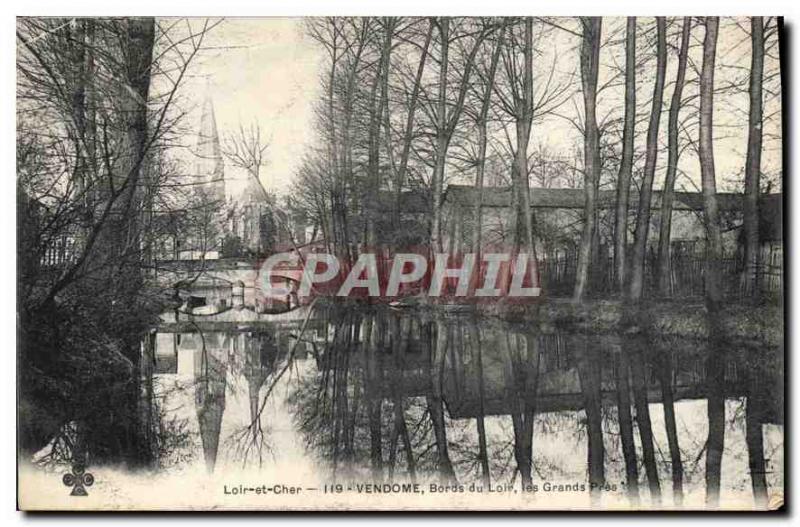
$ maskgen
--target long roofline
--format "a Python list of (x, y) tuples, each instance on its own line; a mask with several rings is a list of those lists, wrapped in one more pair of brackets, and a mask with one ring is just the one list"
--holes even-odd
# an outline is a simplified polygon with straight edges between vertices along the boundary
[[(584, 209), (584, 189), (546, 188), (531, 188), (531, 206), (537, 208), (572, 209)], [(477, 189), (470, 185), (460, 185), (452, 184), (447, 187), (443, 197), (443, 203), (456, 203), (464, 205), (473, 205), (477, 200)], [(485, 187), (483, 194), (483, 206), (489, 208), (509, 207), (511, 200), (510, 187)], [(703, 207), (702, 192), (675, 192), (673, 210), (691, 210), (700, 211)], [(741, 210), (742, 206), (743, 194), (737, 193), (717, 193), (720, 210)], [(599, 191), (597, 203), (599, 208), (613, 208), (616, 204), (616, 190), (611, 190)], [(653, 201), (660, 203), (662, 191), (656, 189), (653, 193)], [(630, 204), (635, 206), (638, 201), (639, 195), (631, 192)]]
[[(531, 208), (548, 209), (582, 210), (584, 206), (584, 189), (544, 188), (531, 188)], [(400, 196), (400, 210), (407, 213), (431, 213), (431, 193), (428, 189), (404, 190)], [(459, 206), (473, 207), (477, 201), (477, 190), (471, 185), (450, 184), (444, 192), (442, 200), (443, 206)], [(501, 208), (510, 206), (511, 196), (509, 187), (485, 187), (482, 205), (486, 208)], [(672, 210), (702, 212), (703, 206), (702, 192), (676, 192)], [(717, 193), (721, 211), (736, 211), (742, 208), (743, 195), (736, 193)], [(616, 191), (601, 191), (598, 197), (598, 205), (602, 210), (616, 207)], [(782, 194), (775, 193), (761, 196), (762, 208), (781, 206)], [(380, 191), (379, 196), (383, 207), (392, 207), (397, 196), (391, 191)], [(658, 208), (660, 204), (662, 191), (656, 189), (653, 193), (653, 207)], [(638, 193), (631, 194), (630, 207), (636, 207), (638, 203)]]

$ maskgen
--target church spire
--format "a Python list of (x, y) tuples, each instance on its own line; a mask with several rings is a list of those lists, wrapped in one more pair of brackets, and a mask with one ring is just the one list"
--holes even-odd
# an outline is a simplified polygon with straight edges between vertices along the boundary
[(214, 198), (223, 201), (225, 197), (224, 178), (224, 166), (212, 99), (207, 86), (204, 99), (195, 154), (197, 159), (196, 164), (196, 172), (197, 176)]
[(198, 368), (195, 373), (195, 405), (204, 458), (208, 472), (213, 472), (217, 461), (222, 421), (226, 403), (226, 384), (227, 366), (224, 361), (213, 355), (219, 349), (202, 350), (201, 360)]

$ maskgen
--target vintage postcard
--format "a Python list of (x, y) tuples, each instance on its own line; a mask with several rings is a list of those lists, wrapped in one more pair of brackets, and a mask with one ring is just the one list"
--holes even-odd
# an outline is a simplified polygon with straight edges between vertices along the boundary
[(16, 18), (17, 385), (18, 507), (26, 511), (638, 510), (777, 510), (784, 507), (784, 383), (783, 92), (784, 37), (782, 17), (377, 17), (277, 18)]

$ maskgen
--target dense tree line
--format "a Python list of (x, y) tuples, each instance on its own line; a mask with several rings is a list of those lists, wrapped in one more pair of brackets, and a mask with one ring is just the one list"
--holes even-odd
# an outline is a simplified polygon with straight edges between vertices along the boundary
[[(701, 17), (607, 20), (585, 16), (579, 19), (519, 18), (416, 18), (322, 19), (310, 21), (306, 31), (327, 53), (322, 97), (317, 107), (318, 147), (306, 156), (294, 189), (298, 202), (318, 224), (329, 249), (352, 258), (363, 248), (379, 244), (428, 243), (432, 252), (451, 251), (444, 241), (472, 220), (471, 246), (478, 252), (484, 243), (480, 228), (486, 187), (510, 187), (510, 218), (501, 235), (503, 242), (536, 258), (536, 248), (547, 228), (535, 218), (530, 205), (536, 186), (551, 186), (544, 168), (548, 161), (546, 148), (529, 149), (530, 143), (549, 133), (536, 125), (563, 119), (575, 126), (579, 155), (558, 159), (561, 175), (571, 171), (584, 194), (573, 299), (580, 303), (591, 291), (591, 274), (599, 252), (598, 191), (603, 188), (617, 191), (611, 224), (615, 288), (631, 308), (645, 297), (648, 242), (657, 239), (653, 295), (671, 296), (671, 224), (676, 187), (700, 190), (705, 240), (704, 293), (712, 328), (712, 349), (724, 340), (718, 329), (724, 293), (720, 268), (723, 257), (722, 224), (717, 195), (720, 186), (744, 192), (742, 281), (748, 298), (759, 300), (759, 200), (766, 177), (781, 182), (780, 166), (762, 167), (764, 129), (771, 129), (772, 150), (780, 147), (779, 20), (755, 17), (750, 20)], [(644, 375), (636, 361), (627, 366), (620, 384), (620, 428), (629, 479), (638, 480), (636, 464), (629, 459), (633, 443), (630, 390), (633, 398), (651, 497), (659, 501), (661, 492), (649, 422), (647, 394), (640, 385)], [(715, 351), (709, 360), (710, 386), (706, 475), (709, 506), (717, 505), (725, 419), (724, 396), (720, 396), (722, 355)], [(594, 370), (588, 365), (580, 374), (587, 396), (590, 481), (604, 483), (602, 440), (599, 405), (591, 389)], [(684, 474), (668, 371), (662, 381), (674, 497), (681, 503)], [(426, 402), (433, 427), (443, 481), (453, 480), (440, 398), (434, 382)], [(477, 190), (471, 218), (447, 217), (441, 200), (448, 181), (471, 185)], [(746, 154), (741, 158), (742, 176), (732, 182), (716, 170), (714, 150), (721, 145), (730, 157), (730, 138), (741, 138)], [(512, 413), (519, 447), (514, 453), (523, 481), (530, 481), (529, 415), (522, 408)], [(401, 221), (401, 194), (416, 191), (426, 197), (425, 232), (411, 231)], [(757, 499), (765, 498), (763, 477), (752, 475)], [(578, 67), (571, 70), (558, 62), (569, 51)], [(431, 342), (433, 351), (443, 347), (444, 332), (438, 331)], [(662, 188), (659, 208), (654, 208), (653, 191)], [(431, 367), (435, 379), (437, 363), (434, 351)], [(750, 49), (741, 56), (742, 44), (750, 42)], [(753, 467), (763, 466), (763, 459), (753, 459)], [(724, 31), (722, 55), (717, 46)]]
[[(175, 142), (183, 112), (179, 107), (180, 89), (195, 55), (202, 49), (204, 36), (213, 24), (172, 20), (158, 23), (152, 18), (102, 19), (23, 19), (17, 25), (17, 146), (19, 373), (19, 442), (22, 452), (33, 454), (49, 444), (52, 453), (62, 451), (77, 460), (124, 462), (134, 466), (152, 463), (159, 448), (146, 379), (149, 364), (142, 362), (142, 347), (152, 343), (144, 337), (169, 299), (148, 277), (153, 269), (154, 253), (169, 227), (158, 212), (176, 208), (181, 170), (168, 151)], [(197, 214), (206, 214), (209, 205), (193, 201)]]
[[(701, 144), (701, 92), (709, 77), (702, 77), (704, 18), (609, 19), (513, 18), (330, 18), (307, 21), (306, 32), (327, 54), (316, 116), (317, 146), (306, 154), (295, 184), (296, 206), (308, 212), (331, 249), (353, 257), (361, 245), (428, 243), (432, 251), (453, 250), (442, 243), (464, 233), (478, 249), (483, 242), (480, 228), (486, 186), (510, 188), (510, 216), (493, 241), (546, 253), (547, 222), (537, 220), (529, 204), (538, 187), (562, 186), (569, 176), (586, 194), (579, 242), (574, 242), (577, 266), (573, 297), (579, 300), (592, 291), (591, 274), (597, 267), (601, 243), (613, 248), (615, 288), (634, 303), (651, 292), (645, 269), (652, 265), (653, 295), (670, 296), (672, 211), (675, 188), (700, 190)], [(719, 81), (712, 90), (725, 109), (710, 126), (730, 157), (732, 137), (743, 137), (742, 178), (715, 176), (726, 189), (747, 190), (746, 253), (741, 275), (754, 283), (759, 265), (757, 244), (758, 196), (765, 191), (764, 179), (781, 178), (774, 154), (769, 167), (761, 167), (759, 134), (769, 127), (772, 151), (779, 147), (780, 107), (776, 19), (725, 19), (722, 25), (725, 57), (717, 65)], [(475, 187), (473, 210), (465, 217), (443, 209), (443, 192), (451, 182)], [(402, 193), (416, 193), (425, 201), (425, 224), (412, 233), (402, 218)], [(573, 138), (559, 138), (555, 143), (572, 143), (579, 156), (547, 149), (552, 125), (574, 129)], [(617, 196), (610, 228), (600, 229), (610, 219), (601, 214), (596, 198), (601, 189), (616, 189)], [(752, 42), (752, 67), (743, 67), (749, 57), (741, 51), (745, 42)], [(655, 188), (664, 191), (657, 210), (651, 210)], [(658, 254), (651, 262), (646, 249), (654, 239)], [(755, 296), (757, 289), (753, 284), (746, 289)], [(764, 116), (765, 104), (773, 110)]]

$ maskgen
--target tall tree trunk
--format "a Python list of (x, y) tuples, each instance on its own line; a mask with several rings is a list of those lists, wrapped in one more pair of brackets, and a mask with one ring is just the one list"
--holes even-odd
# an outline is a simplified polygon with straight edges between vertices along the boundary
[(764, 390), (760, 387), (761, 377), (757, 369), (748, 371), (748, 395), (746, 401), (745, 419), (746, 425), (746, 441), (748, 456), (748, 462), (752, 488), (755, 504), (759, 508), (766, 508), (768, 504), (768, 490), (766, 478), (766, 466), (764, 456), (763, 434), (762, 425), (764, 418)]
[(647, 476), (651, 499), (656, 504), (660, 503), (661, 497), (661, 491), (656, 462), (651, 421), (649, 410), (648, 389), (645, 365), (645, 358), (640, 351), (629, 355), (637, 423), (641, 440), (644, 464)]
[[(527, 333), (523, 338), (525, 343), (525, 355), (516, 368), (523, 372), (520, 381), (519, 389), (522, 403), (524, 423), (523, 432), (523, 448), (527, 462), (529, 481), (529, 487), (524, 487), (522, 491), (530, 491), (532, 487), (531, 473), (533, 468), (533, 441), (536, 410), (535, 405), (538, 392), (540, 363), (541, 357), (537, 338)], [(529, 391), (534, 402), (530, 402)], [(531, 355), (535, 353), (535, 360)], [(532, 377), (532, 383), (528, 382)]]
[(627, 21), (626, 36), (625, 96), (625, 106), (622, 156), (618, 176), (616, 192), (615, 244), (614, 252), (615, 276), (616, 285), (620, 293), (624, 292), (625, 280), (628, 225), (629, 196), (633, 162), (636, 113), (636, 17), (628, 17)]
[(671, 225), (674, 191), (679, 155), (678, 135), (679, 131), (679, 115), (681, 106), (682, 94), (685, 81), (691, 23), (691, 17), (684, 17), (675, 85), (670, 105), (668, 123), (668, 159), (667, 170), (662, 194), (661, 213), (658, 254), (658, 287), (660, 295), (667, 296), (671, 294)]
[(447, 142), (447, 85), (449, 42), (449, 18), (441, 17), (438, 22), (440, 37), (440, 67), (439, 72), (436, 123), (437, 134), (436, 139), (436, 154), (432, 185), (432, 192), (433, 214), (430, 237), (430, 251), (437, 252), (442, 251), (441, 228), (442, 216), (441, 206), (444, 178)]
[(348, 193), (353, 184), (354, 169), (353, 164), (353, 131), (352, 126), (354, 115), (354, 110), (356, 83), (361, 65), (362, 57), (367, 41), (367, 35), (372, 29), (371, 19), (363, 18), (359, 30), (360, 36), (353, 52), (353, 58), (346, 72), (344, 97), (342, 115), (340, 158), (341, 167), (338, 171), (339, 177), (336, 185), (337, 193), (337, 213), (339, 230), (342, 241), (341, 252), (348, 264), (354, 256), (354, 248), (351, 243), (348, 216)]
[[(367, 216), (366, 243), (367, 247), (373, 247), (378, 243), (377, 222), (379, 215), (378, 193), (381, 186), (380, 169), (380, 133), (383, 121), (382, 113), (388, 98), (388, 79), (395, 20), (388, 16), (384, 21), (384, 39), (382, 44), (378, 66), (371, 91), (370, 102), (368, 169), (369, 182), (366, 187), (366, 206)], [(377, 97), (378, 87), (380, 87), (380, 93)]]
[(365, 337), (366, 344), (365, 353), (366, 364), (365, 381), (365, 395), (367, 399), (370, 442), (370, 456), (372, 477), (377, 479), (382, 477), (383, 460), (382, 447), (382, 386), (381, 369), (379, 361), (379, 343), (383, 329), (381, 324), (377, 317), (372, 317), (367, 320), (368, 328)]
[(596, 226), (596, 197), (600, 173), (599, 130), (597, 125), (596, 108), (597, 87), (599, 66), (599, 57), (602, 19), (598, 17), (584, 17), (582, 21), (583, 35), (580, 58), (585, 115), (584, 132), (584, 223), (578, 255), (578, 261), (573, 296), (574, 301), (581, 301), (585, 294), (588, 283), (592, 243)]
[[(422, 84), (422, 78), (429, 53), (428, 53), (435, 25), (433, 21), (430, 20), (416, 73), (414, 84), (410, 98), (408, 111), (403, 139), (403, 148), (401, 153), (400, 164), (396, 174), (395, 193), (395, 198), (393, 210), (393, 225), (396, 230), (400, 224), (400, 196), (405, 182), (407, 169), (410, 156), (412, 141), (414, 137), (414, 125), (416, 113), (416, 109)], [(387, 130), (387, 137), (389, 137), (389, 131)]]
[(605, 471), (604, 467), (605, 455), (602, 426), (602, 416), (601, 411), (602, 401), (601, 384), (602, 378), (601, 365), (597, 356), (597, 349), (584, 341), (582, 347), (578, 361), (578, 370), (586, 415), (587, 423), (588, 456), (587, 460), (591, 490), (591, 495), (593, 502), (599, 498), (600, 489), (605, 482)]
[(525, 385), (522, 365), (519, 360), (519, 344), (518, 335), (510, 333), (501, 338), (500, 350), (502, 354), (503, 370), (503, 377), (506, 388), (505, 396), (509, 406), (509, 412), (512, 419), (514, 456), (520, 476), (523, 489), (528, 489), (532, 484), (532, 446), (533, 412), (526, 408), (525, 399)]
[(438, 469), (441, 481), (445, 484), (452, 484), (456, 482), (455, 473), (449, 456), (449, 452), (444, 413), (443, 398), (443, 378), (447, 349), (450, 342), (448, 324), (436, 320), (436, 333), (435, 342), (431, 352), (430, 379), (430, 387), (427, 398), (427, 404), (433, 426), (434, 436), (438, 454)]
[(706, 300), (709, 311), (716, 312), (722, 299), (721, 283), (719, 269), (722, 250), (722, 244), (718, 204), (717, 200), (713, 146), (713, 99), (715, 59), (719, 22), (718, 17), (706, 17), (706, 30), (703, 47), (703, 60), (700, 78), (700, 106), (699, 151), (704, 209), (704, 218), (706, 226), (708, 244), (706, 252), (705, 286)]
[(442, 242), (442, 210), (441, 203), (444, 184), (446, 159), (449, 146), (462, 112), (466, 94), (470, 84), (471, 73), (478, 50), (487, 34), (485, 30), (478, 34), (466, 59), (458, 90), (458, 94), (454, 107), (448, 116), (447, 111), (447, 81), (449, 40), (449, 18), (443, 17), (438, 20), (442, 39), (441, 46), (442, 61), (439, 72), (439, 88), (437, 104), (437, 131), (435, 164), (432, 184), (433, 190), (433, 215), (430, 250), (438, 253), (444, 249)]
[(87, 93), (90, 81), (89, 77), (87, 56), (91, 54), (89, 47), (89, 28), (90, 20), (76, 22), (74, 30), (68, 25), (64, 30), (66, 34), (66, 45), (70, 67), (69, 72), (70, 74), (66, 80), (71, 95), (72, 125), (74, 129), (75, 157), (73, 178), (76, 183), (78, 193), (84, 192), (90, 185), (86, 180), (88, 175), (86, 170), (87, 142)]
[(363, 397), (359, 383), (353, 383), (352, 399), (348, 391), (351, 366), (351, 355), (348, 351), (354, 343), (366, 340), (366, 336), (361, 335), (363, 320), (362, 316), (350, 317), (349, 326), (345, 345), (339, 351), (339, 360), (341, 364), (339, 368), (340, 376), (338, 383), (340, 387), (340, 395), (342, 402), (344, 438), (345, 436), (344, 454), (345, 468), (346, 472), (352, 472), (354, 459), (356, 454), (356, 431), (361, 402)]
[(481, 466), (481, 476), (484, 489), (487, 491), (490, 483), (490, 474), (484, 414), (485, 412), (485, 386), (483, 366), (482, 345), (480, 331), (476, 323), (470, 323), (469, 328), (472, 344), (476, 354), (476, 359), (478, 378), (478, 388), (479, 400), (478, 415), (476, 419), (479, 444), (479, 459)]
[(671, 462), (671, 467), (673, 490), (673, 500), (679, 508), (683, 502), (683, 468), (678, 437), (674, 404), (673, 381), (672, 355), (669, 350), (663, 350), (658, 366), (662, 395), (662, 404), (664, 412), (665, 425)]
[(719, 321), (716, 313), (710, 313), (711, 336), (709, 346), (709, 355), (706, 362), (706, 384), (708, 435), (706, 443), (706, 506), (710, 508), (718, 507), (720, 499), (721, 470), (725, 438), (725, 392), (724, 380), (725, 363), (719, 331)]
[[(138, 206), (149, 184), (146, 166), (149, 140), (148, 133), (147, 109), (151, 80), (151, 69), (155, 36), (155, 20), (151, 17), (129, 19), (127, 25), (127, 50), (125, 79), (130, 91), (123, 91), (125, 100), (123, 104), (128, 118), (126, 136), (128, 152), (122, 169), (127, 187), (120, 203), (123, 215), (120, 222), (112, 221), (109, 226), (109, 234), (112, 245), (110, 254), (119, 254), (123, 275), (118, 275), (120, 291), (130, 306), (140, 290), (142, 280), (140, 255), (140, 219)], [(154, 461), (153, 447), (146, 441), (149, 423), (135, 425), (131, 422), (133, 429), (128, 432), (133, 450), (129, 455), (133, 465), (148, 465)], [(138, 334), (125, 337), (125, 354), (138, 369), (141, 361), (141, 342)], [(141, 393), (141, 379), (137, 377), (132, 384), (135, 388), (131, 393), (131, 406), (136, 409)]]
[[(97, 90), (94, 85), (93, 79), (96, 74), (95, 49), (96, 22), (88, 18), (85, 22), (86, 40), (88, 48), (86, 55), (85, 77), (87, 85), (84, 100), (86, 112), (85, 120), (86, 126), (84, 143), (86, 147), (87, 163), (89, 172), (95, 177), (99, 174), (97, 150)], [(94, 206), (95, 198), (91, 193), (84, 197), (87, 205)], [(94, 182), (89, 182), (89, 186), (94, 186)]]
[[(395, 426), (399, 433), (399, 437), (403, 442), (409, 477), (412, 482), (416, 482), (416, 469), (410, 437), (406, 423), (402, 397), (400, 393), (399, 380), (397, 376), (393, 376), (390, 382), (393, 395), (393, 402), (395, 418)], [(411, 320), (405, 316), (405, 318), (393, 317), (392, 320), (394, 325), (395, 335), (392, 357), (394, 367), (397, 372), (403, 371), (410, 332), (410, 326)]]
[(749, 127), (745, 173), (744, 221), (745, 245), (745, 288), (747, 294), (755, 296), (759, 291), (758, 277), (759, 273), (759, 203), (763, 115), (763, 102), (762, 98), (764, 59), (764, 26), (762, 17), (751, 17), (751, 28), (752, 53), (749, 86)]
[(652, 189), (658, 153), (658, 138), (666, 69), (666, 30), (664, 17), (656, 17), (657, 31), (657, 58), (656, 73), (650, 117), (647, 136), (644, 173), (640, 192), (632, 258), (631, 260), (628, 295), (629, 300), (637, 301), (641, 299), (644, 287), (646, 250), (649, 232)]
[(634, 438), (631, 410), (630, 387), (629, 378), (630, 374), (629, 360), (626, 351), (621, 349), (617, 356), (616, 380), (618, 415), (621, 441), (626, 473), (626, 483), (628, 494), (634, 505), (638, 504), (639, 500), (638, 473), (638, 463)]
[[(337, 131), (335, 105), (335, 89), (338, 55), (338, 33), (335, 29), (332, 33), (332, 40), (330, 49), (331, 61), (327, 79), (327, 114), (329, 134), (328, 148), (329, 156), (329, 165), (334, 181), (331, 191), (331, 223), (330, 234), (334, 239), (326, 241), (338, 250), (344, 244), (338, 222), (340, 201), (340, 193), (339, 184), (341, 180), (340, 166), (338, 152)], [(336, 24), (335, 19), (331, 19), (331, 24)]]
[[(475, 212), (472, 251), (479, 255), (482, 242), (483, 202), (483, 196), (487, 142), (487, 124), (492, 92), (494, 88), (496, 73), (500, 55), (502, 49), (505, 26), (502, 26), (491, 57), (490, 66), (481, 103), (481, 109), (477, 121), (479, 135), (478, 140), (478, 153), (475, 186), (478, 192), (478, 200), (475, 206)], [(479, 274), (473, 273), (476, 278)]]
[(528, 161), (527, 156), (533, 117), (533, 33), (532, 18), (526, 16), (525, 23), (524, 63), (522, 105), (516, 123), (516, 134), (517, 144), (514, 176), (515, 189), (517, 207), (516, 214), (514, 244), (515, 248), (525, 248), (530, 256), (529, 271), (535, 276), (536, 259), (533, 238), (533, 217), (530, 202), (530, 193), (528, 177)]

